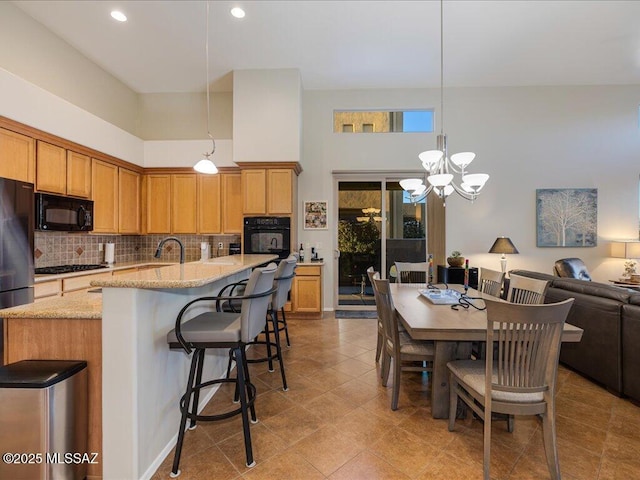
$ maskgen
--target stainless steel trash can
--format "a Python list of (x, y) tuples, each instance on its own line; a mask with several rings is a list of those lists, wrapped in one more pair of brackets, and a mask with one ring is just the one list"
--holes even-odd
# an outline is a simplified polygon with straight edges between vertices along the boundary
[(87, 449), (87, 365), (85, 361), (47, 360), (25, 360), (0, 367), (0, 465), (0, 479), (51, 480), (80, 480), (85, 478), (91, 456)]

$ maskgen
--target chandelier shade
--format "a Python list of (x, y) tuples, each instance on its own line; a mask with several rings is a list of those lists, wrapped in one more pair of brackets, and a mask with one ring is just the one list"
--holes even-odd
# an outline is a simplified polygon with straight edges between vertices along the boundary
[[(454, 192), (466, 199), (473, 202), (489, 179), (489, 174), (470, 174), (466, 169), (472, 163), (476, 156), (474, 152), (461, 152), (448, 156), (447, 145), (447, 137), (444, 131), (444, 49), (444, 43), (443, 0), (440, 0), (440, 96), (441, 100), (440, 117), (440, 133), (437, 137), (436, 149), (421, 152), (418, 157), (427, 173), (427, 186), (420, 179), (418, 184), (414, 183), (416, 179), (406, 179), (412, 181), (405, 184), (401, 180), (400, 184), (404, 190), (408, 191), (412, 202), (422, 201), (427, 195), (433, 191), (443, 200)], [(461, 177), (459, 182), (454, 181), (454, 173)]]

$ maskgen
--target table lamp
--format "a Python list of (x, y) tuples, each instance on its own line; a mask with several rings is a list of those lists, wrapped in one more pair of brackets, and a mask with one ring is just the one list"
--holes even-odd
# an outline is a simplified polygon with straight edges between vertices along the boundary
[[(615, 258), (623, 258), (627, 260), (632, 260), (640, 258), (640, 241), (623, 241), (619, 242), (611, 242), (611, 256)], [(625, 271), (623, 275), (626, 277), (635, 272), (635, 267), (634, 262), (630, 264), (629, 272)], [(625, 269), (626, 271), (626, 264)]]
[(492, 246), (489, 251), (489, 253), (496, 253), (501, 254), (501, 268), (503, 273), (507, 272), (506, 271), (506, 267), (507, 263), (506, 254), (517, 254), (519, 253), (517, 249), (510, 239), (510, 238), (502, 236), (497, 238)]

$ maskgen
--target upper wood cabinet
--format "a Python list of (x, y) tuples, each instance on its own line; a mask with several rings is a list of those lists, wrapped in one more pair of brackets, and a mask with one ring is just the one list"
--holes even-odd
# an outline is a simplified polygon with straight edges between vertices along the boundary
[(247, 215), (289, 215), (293, 213), (295, 173), (290, 169), (264, 169), (253, 168), (242, 170), (243, 213)]
[(89, 198), (91, 194), (91, 161), (90, 157), (63, 148), (43, 141), (37, 141), (36, 168), (36, 190), (58, 194)]
[(88, 198), (91, 196), (91, 161), (90, 157), (67, 149), (66, 162), (66, 195)]
[(92, 191), (94, 203), (94, 233), (118, 233), (119, 205), (119, 184), (118, 167), (112, 164), (96, 159), (92, 159)]
[(234, 174), (221, 174), (222, 192), (222, 225), (223, 233), (234, 233), (238, 234), (242, 233), (243, 227), (242, 196), (242, 185), (240, 173)]
[(216, 175), (198, 175), (198, 186), (197, 190), (198, 194), (197, 206), (198, 218), (198, 233), (207, 234), (217, 234), (222, 233), (222, 228), (221, 213), (222, 209), (221, 194), (221, 178), (223, 174)]
[(197, 178), (196, 174), (173, 174), (171, 180), (171, 231), (174, 233), (197, 233)]
[(0, 177), (13, 179), (31, 183), (35, 182), (35, 139), (16, 133), (12, 131), (0, 128)]
[(119, 167), (118, 178), (118, 198), (119, 204), (118, 229), (119, 233), (130, 234), (138, 234), (141, 230), (140, 226), (141, 222), (140, 208), (141, 200), (141, 175), (125, 168)]
[(145, 197), (146, 207), (146, 233), (171, 233), (171, 202), (172, 198), (171, 191), (171, 175), (167, 174), (151, 174), (145, 176), (146, 184), (146, 193)]
[(66, 170), (66, 151), (64, 148), (41, 141), (37, 141), (36, 169), (36, 190), (41, 191), (55, 193), (63, 195), (66, 194), (66, 183), (67, 179)]

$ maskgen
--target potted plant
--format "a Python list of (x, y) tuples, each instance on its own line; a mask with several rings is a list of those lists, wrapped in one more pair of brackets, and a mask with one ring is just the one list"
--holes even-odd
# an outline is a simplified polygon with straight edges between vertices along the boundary
[(462, 267), (465, 261), (465, 259), (459, 251), (452, 251), (449, 257), (447, 257), (447, 263), (452, 267)]

